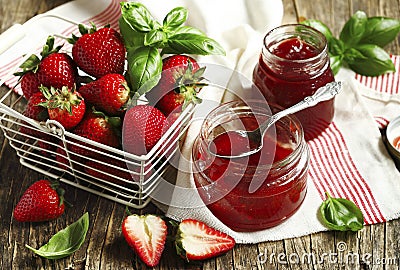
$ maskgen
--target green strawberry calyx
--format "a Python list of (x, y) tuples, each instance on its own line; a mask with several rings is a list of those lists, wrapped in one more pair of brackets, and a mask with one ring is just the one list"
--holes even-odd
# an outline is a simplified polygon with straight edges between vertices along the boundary
[(184, 97), (184, 102), (181, 109), (185, 109), (190, 102), (197, 104), (201, 103), (202, 100), (197, 95), (201, 89), (208, 85), (202, 81), (206, 79), (203, 77), (206, 67), (200, 67), (197, 71), (193, 72), (193, 65), (188, 59), (188, 66), (186, 70), (182, 69), (176, 69), (173, 75), (175, 81), (175, 85), (178, 86), (173, 90)]
[(35, 74), (38, 69), (40, 62), (46, 57), (53, 53), (55, 53), (59, 52), (63, 45), (60, 45), (55, 47), (55, 40), (54, 36), (48, 36), (46, 43), (43, 47), (41, 52), (40, 54), (41, 58), (38, 56), (34, 54), (30, 55), (27, 60), (24, 61), (20, 66), (21, 70), (23, 71), (15, 72), (14, 75), (17, 76), (22, 76), (30, 71), (34, 72)]
[(49, 109), (55, 109), (57, 108), (61, 110), (66, 110), (72, 116), (72, 107), (80, 104), (83, 99), (81, 96), (76, 94), (75, 88), (71, 89), (64, 85), (61, 89), (57, 89), (53, 87), (48, 88), (40, 85), (40, 90), (43, 94), (47, 100), (47, 101), (37, 104)]

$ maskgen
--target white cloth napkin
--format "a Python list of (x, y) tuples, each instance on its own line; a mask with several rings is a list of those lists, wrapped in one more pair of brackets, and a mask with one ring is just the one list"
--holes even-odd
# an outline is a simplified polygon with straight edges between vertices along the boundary
[[(368, 225), (399, 217), (400, 211), (400, 200), (396, 199), (400, 191), (399, 174), (383, 146), (375, 119), (384, 119), (388, 121), (398, 114), (399, 94), (376, 90), (366, 86), (361, 77), (355, 78), (355, 74), (344, 69), (336, 78), (346, 82), (343, 90), (336, 98), (335, 107), (336, 111), (333, 123), (321, 136), (309, 142), (311, 154), (307, 196), (302, 206), (296, 214), (282, 224), (271, 229), (250, 233), (240, 233), (230, 230), (211, 214), (193, 190), (193, 180), (190, 173), (190, 154), (193, 140), (197, 136), (203, 115), (221, 102), (233, 98), (220, 87), (206, 87), (201, 94), (207, 102), (196, 108), (195, 121), (190, 127), (181, 151), (183, 156), (179, 162), (179, 171), (170, 203), (172, 206), (166, 210), (166, 215), (178, 220), (190, 217), (200, 219), (215, 227), (232, 235), (238, 243), (252, 243), (300, 236), (327, 229), (317, 219), (317, 210), (324, 197), (324, 192), (329, 191), (332, 196), (349, 198), (359, 205), (363, 212)], [(227, 52), (225, 57), (216, 57), (208, 56), (199, 58), (199, 62), (211, 64), (209, 75), (218, 81), (218, 86), (225, 85), (229, 89), (244, 86), (251, 80), (251, 73), (257, 61), (265, 32), (281, 23), (283, 9), (281, 0), (222, 0), (218, 1), (204, 0), (177, 0), (160, 2), (159, 0), (142, 0), (156, 18), (162, 19), (168, 10), (180, 4), (189, 8), (189, 24), (200, 28), (223, 45)], [(22, 60), (18, 55), (34, 51), (39, 51), (47, 35), (56, 32), (67, 36), (77, 28), (69, 22), (60, 22), (59, 19), (45, 17), (32, 19), (22, 26), (15, 26), (8, 34), (0, 36), (0, 48), (7, 48), (11, 42), (12, 47), (0, 55), (0, 80), (10, 86), (15, 85), (15, 78), (7, 78), (15, 65)], [(109, 23), (116, 28), (119, 16), (119, 0), (98, 0), (94, 3), (90, 0), (76, 0), (52, 10), (48, 14), (64, 16), (74, 21), (87, 23), (92, 21), (99, 25)], [(213, 68), (218, 66), (226, 71), (221, 78), (212, 73)], [(396, 73), (394, 83), (398, 89), (399, 73)], [(242, 78), (230, 77), (235, 74), (243, 74)], [(385, 90), (390, 84), (385, 84), (381, 89)]]

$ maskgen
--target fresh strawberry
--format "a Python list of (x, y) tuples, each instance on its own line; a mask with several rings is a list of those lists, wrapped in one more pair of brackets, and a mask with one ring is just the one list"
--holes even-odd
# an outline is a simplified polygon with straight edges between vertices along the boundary
[(48, 114), (47, 109), (42, 106), (40, 106), (40, 104), (47, 101), (45, 97), (42, 92), (39, 92), (35, 93), (30, 97), (23, 113), (24, 115), (25, 116), (38, 121), (43, 121), (47, 119), (48, 119)]
[[(39, 106), (41, 103), (46, 102), (46, 98), (44, 96), (41, 92), (36, 92), (38, 93), (35, 93), (30, 97), (23, 113), (23, 115), (27, 117), (40, 122), (41, 121), (48, 119), (48, 114), (47, 109), (41, 106)], [(25, 124), (20, 126), (20, 132), (26, 134), (28, 134), (34, 136), (43, 136), (44, 133), (27, 124), (26, 126)]]
[(21, 89), (24, 96), (28, 101), (32, 95), (38, 92), (40, 92), (39, 87), (40, 87), (40, 83), (36, 75), (37, 74), (32, 71), (29, 71), (23, 75), (21, 79)]
[(41, 103), (41, 105), (47, 108), (50, 119), (58, 121), (66, 130), (70, 130), (80, 123), (85, 113), (86, 109), (85, 102), (81, 95), (73, 88), (71, 89), (65, 86), (60, 89), (57, 89), (53, 87), (49, 89), (45, 87), (40, 87), (41, 91), (48, 101)]
[(36, 75), (40, 83), (41, 84), (46, 87), (53, 87), (59, 89), (65, 86), (72, 89), (75, 85), (77, 74), (77, 68), (71, 57), (65, 53), (54, 52), (42, 59), (37, 70)]
[(116, 73), (110, 73), (98, 79), (80, 87), (79, 90), (86, 102), (93, 104), (96, 108), (104, 112), (109, 115), (121, 115), (124, 109), (124, 105), (126, 104), (129, 99), (129, 89), (126, 81), (123, 75)]
[(83, 157), (79, 156), (74, 153), (70, 151), (67, 153), (65, 149), (64, 145), (62, 141), (60, 141), (58, 147), (57, 145), (56, 154), (56, 163), (59, 168), (65, 170), (69, 171), (71, 167), (76, 170), (80, 171), (83, 170)]
[[(118, 131), (119, 126), (120, 128), (120, 121), (121, 121), (119, 117), (107, 117), (104, 113), (96, 111), (88, 111), (83, 119), (72, 131), (72, 132), (76, 134), (92, 141), (116, 148), (120, 148), (120, 141)], [(71, 151), (81, 155), (94, 157), (98, 155), (93, 151), (79, 146), (71, 143), (70, 147)], [(81, 142), (79, 143), (89, 147), (94, 148), (93, 146), (89, 146)]]
[(55, 219), (62, 215), (64, 213), (65, 205), (63, 196), (64, 190), (59, 187), (59, 182), (51, 182), (48, 180), (39, 180), (31, 185), (24, 193), (14, 209), (14, 217), (17, 221), (24, 222), (40, 222)]
[(82, 36), (80, 37), (74, 36), (68, 41), (73, 44), (72, 55), (74, 60), (81, 69), (90, 75), (99, 78), (110, 73), (116, 73), (123, 74), (125, 63), (125, 56), (126, 50), (121, 35), (115, 30), (107, 26), (101, 29), (97, 30), (95, 26), (92, 23), (92, 29), (87, 29), (84, 25), (79, 25), (79, 29)]
[(202, 100), (196, 95), (205, 84), (200, 82), (205, 78), (202, 77), (206, 68), (200, 68), (196, 60), (191, 57), (184, 55), (173, 55), (163, 59), (163, 71), (159, 82), (157, 86), (148, 93), (149, 100), (156, 103), (156, 107), (167, 116), (174, 112), (180, 113), (189, 102), (199, 103)]
[(48, 87), (60, 88), (64, 86), (71, 88), (75, 85), (78, 72), (76, 65), (68, 54), (59, 52), (63, 45), (54, 47), (54, 42), (55, 40), (53, 36), (49, 36), (39, 56), (32, 54), (20, 67), (22, 71), (14, 73), (14, 75), (22, 77), (21, 82), (21, 88), (24, 95), (27, 99), (34, 93), (39, 92), (39, 86), (42, 85)]
[(122, 232), (126, 241), (129, 245), (139, 257), (147, 266), (152, 267), (158, 265), (164, 248), (167, 234), (167, 227), (165, 222), (160, 217), (153, 215), (138, 215), (134, 214), (126, 217), (122, 224)]
[[(128, 166), (126, 162), (119, 160), (99, 157), (100, 161), (94, 160), (88, 160), (85, 164), (85, 172), (93, 177), (102, 179), (112, 183), (115, 183), (121, 185), (125, 185), (130, 182), (135, 181), (140, 181), (141, 170), (141, 166), (137, 165), (130, 165)], [(144, 168), (146, 174), (142, 176), (144, 176), (144, 180), (147, 180), (151, 175), (150, 165)], [(126, 180), (124, 181), (117, 178), (119, 178)]]
[(179, 225), (175, 243), (179, 255), (188, 260), (201, 260), (214, 257), (224, 253), (232, 249), (235, 245), (235, 240), (230, 236), (222, 232), (210, 227), (204, 223), (200, 221), (192, 219), (184, 219)]
[(124, 119), (123, 130), (122, 128), (123, 146), (125, 151), (132, 153), (136, 155), (141, 155), (145, 154), (152, 149), (162, 136), (165, 130), (167, 130), (168, 124), (166, 117), (157, 109), (149, 105), (137, 105), (128, 110), (125, 115)]

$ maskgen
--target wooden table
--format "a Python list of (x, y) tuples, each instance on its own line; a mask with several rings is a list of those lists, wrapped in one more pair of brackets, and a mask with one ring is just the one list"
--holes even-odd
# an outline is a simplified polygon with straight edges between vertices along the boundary
[[(121, 232), (121, 223), (125, 213), (125, 206), (71, 187), (66, 187), (70, 200), (74, 202), (74, 207), (70, 209), (60, 218), (55, 221), (36, 224), (15, 222), (12, 217), (12, 210), (24, 190), (34, 181), (43, 176), (20, 165), (17, 157), (2, 133), (0, 133), (0, 205), (1, 235), (0, 254), (0, 269), (142, 269), (146, 268), (135, 257), (123, 238)], [(168, 242), (158, 269), (400, 269), (400, 220), (394, 220), (385, 223), (366, 227), (358, 233), (324, 232), (293, 239), (249, 245), (239, 244), (230, 252), (223, 256), (198, 263), (188, 264), (177, 256), (172, 244)], [(357, 10), (363, 10), (370, 16), (376, 15), (400, 18), (400, 0), (363, 0), (353, 1), (315, 0), (284, 0), (284, 23), (295, 22), (303, 17), (319, 19), (325, 22), (337, 36), (345, 21)], [(69, 257), (55, 261), (46, 260), (34, 255), (23, 246), (29, 244), (39, 246), (46, 242), (50, 236), (79, 218), (87, 210), (90, 214), (90, 227), (86, 240), (81, 249)], [(23, 23), (33, 16), (44, 12), (68, 1), (69, 0), (0, 0), (0, 32), (4, 31), (14, 23)], [(346, 264), (346, 258), (334, 255), (346, 244), (347, 251), (354, 253), (354, 264)], [(400, 39), (386, 48), (390, 53), (400, 54)], [(312, 256), (317, 259), (308, 263), (296, 263), (297, 259)], [(152, 205), (148, 205), (141, 213), (159, 211)], [(367, 262), (375, 262), (368, 266)], [(1, 89), (3, 94), (5, 89)]]

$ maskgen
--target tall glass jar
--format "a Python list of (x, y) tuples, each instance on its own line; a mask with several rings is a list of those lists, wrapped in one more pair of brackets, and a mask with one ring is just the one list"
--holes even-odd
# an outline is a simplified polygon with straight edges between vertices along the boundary
[[(268, 102), (274, 103), (286, 108), (291, 106), (308, 96), (313, 94), (318, 88), (330, 82), (334, 81), (334, 76), (330, 67), (330, 63), (327, 48), (327, 42), (323, 34), (311, 27), (300, 24), (294, 24), (280, 26), (268, 32), (264, 38), (263, 48), (253, 74), (253, 82), (262, 93)], [(328, 101), (322, 102), (315, 106), (299, 112), (295, 114), (300, 121), (303, 127), (306, 140), (309, 140), (317, 136), (331, 123), (334, 113), (334, 98)]]
[(195, 141), (192, 150), (192, 165), (194, 181), (200, 196), (211, 212), (222, 222), (235, 231), (255, 231), (275, 226), (292, 216), (298, 209), (306, 196), (309, 158), (308, 148), (303, 136), (302, 128), (297, 119), (289, 116), (282, 118), (270, 129), (264, 140), (264, 145), (260, 152), (247, 157), (229, 159), (217, 157), (210, 152), (210, 145), (214, 145), (219, 149), (224, 146), (233, 148), (242, 147), (245, 143), (242, 139), (227, 135), (236, 130), (253, 130), (272, 113), (282, 109), (269, 105), (262, 101), (233, 101), (221, 105), (212, 111), (203, 122), (199, 136)]

